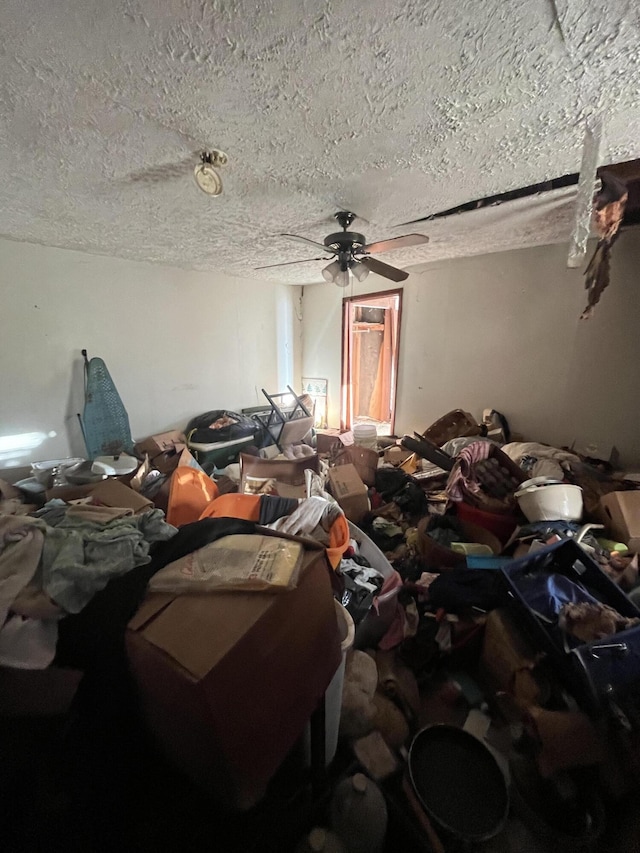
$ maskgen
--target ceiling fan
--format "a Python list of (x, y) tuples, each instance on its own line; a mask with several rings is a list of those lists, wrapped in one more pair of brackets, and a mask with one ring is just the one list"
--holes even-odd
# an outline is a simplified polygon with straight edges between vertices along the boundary
[(353, 275), (358, 281), (363, 281), (369, 273), (373, 272), (395, 282), (403, 281), (408, 277), (408, 273), (372, 257), (370, 255), (427, 243), (430, 238), (421, 234), (410, 234), (371, 243), (367, 243), (363, 234), (347, 230), (357, 217), (352, 211), (339, 211), (333, 216), (343, 230), (327, 235), (323, 244), (298, 235), (284, 234), (280, 236), (310, 244), (319, 249), (329, 256), (262, 266), (255, 269), (264, 269), (296, 264), (328, 260), (332, 260), (321, 272), (326, 281), (333, 282), (340, 287), (347, 287)]

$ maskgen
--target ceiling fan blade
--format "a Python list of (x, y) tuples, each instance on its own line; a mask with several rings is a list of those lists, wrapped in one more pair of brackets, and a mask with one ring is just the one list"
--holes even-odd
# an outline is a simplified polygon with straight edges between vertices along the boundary
[(332, 247), (328, 247), (323, 244), (317, 242), (304, 237), (297, 235), (283, 233), (280, 236), (289, 238), (298, 241), (310, 244), (323, 251), (332, 254), (337, 254), (336, 249), (335, 251)]
[(429, 238), (425, 235), (419, 234), (409, 234), (376, 242), (363, 246), (363, 251), (375, 254), (422, 244), (429, 242)]
[(408, 273), (378, 260), (369, 256), (359, 259), (370, 271), (393, 281), (398, 282), (402, 281), (408, 278)]
[(285, 262), (276, 264), (261, 266), (253, 269), (256, 270), (265, 269), (303, 263), (314, 262), (321, 261), (330, 260), (330, 258), (323, 258), (319, 257), (317, 258), (305, 259), (298, 261)]

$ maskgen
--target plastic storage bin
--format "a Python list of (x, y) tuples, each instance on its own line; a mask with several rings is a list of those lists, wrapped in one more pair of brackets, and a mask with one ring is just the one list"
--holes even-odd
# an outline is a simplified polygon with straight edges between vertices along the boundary
[[(335, 756), (337, 749), (341, 712), (342, 698), (347, 652), (353, 647), (355, 628), (351, 615), (339, 602), (335, 601), (336, 614), (340, 628), (342, 659), (325, 693), (325, 762), (328, 767)], [(306, 762), (310, 764), (310, 727), (307, 725), (304, 741)]]
[[(377, 597), (378, 613), (373, 608), (355, 629), (354, 648), (359, 649), (375, 647), (387, 631), (394, 619), (399, 589), (397, 588)], [(350, 538), (355, 540), (358, 544), (360, 554), (367, 559), (371, 566), (380, 572), (384, 578), (392, 576), (394, 571), (391, 565), (382, 552), (368, 536), (353, 523), (349, 522)]]
[(254, 442), (254, 436), (250, 435), (222, 442), (213, 442), (207, 444), (187, 441), (187, 446), (203, 469), (209, 474), (215, 469), (221, 469), (238, 460), (240, 452), (246, 447)]
[(507, 584), (522, 616), (522, 624), (530, 634), (536, 646), (545, 650), (568, 686), (585, 707), (595, 713), (615, 706), (621, 707), (630, 706), (632, 715), (640, 720), (640, 705), (637, 694), (637, 682), (640, 669), (640, 626), (628, 628), (603, 639), (568, 647), (565, 642), (565, 635), (554, 620), (540, 618), (540, 613), (529, 604), (530, 595), (528, 579), (533, 575), (560, 574), (588, 590), (594, 598), (612, 607), (625, 617), (640, 617), (640, 612), (623, 592), (573, 540), (564, 540), (501, 567)]

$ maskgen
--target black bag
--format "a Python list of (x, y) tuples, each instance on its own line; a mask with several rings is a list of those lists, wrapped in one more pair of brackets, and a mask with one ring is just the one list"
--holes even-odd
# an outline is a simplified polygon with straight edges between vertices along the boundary
[[(213, 410), (195, 417), (188, 423), (186, 430), (187, 441), (190, 443), (203, 444), (231, 441), (246, 437), (255, 435), (259, 428), (253, 420), (241, 414), (225, 410)], [(211, 428), (212, 424), (223, 419), (233, 421), (217, 428)]]

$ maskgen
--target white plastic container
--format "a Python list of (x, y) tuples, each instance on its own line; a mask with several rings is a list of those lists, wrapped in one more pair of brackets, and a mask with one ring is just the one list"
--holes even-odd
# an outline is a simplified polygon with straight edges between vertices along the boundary
[(354, 444), (375, 450), (377, 447), (377, 429), (375, 424), (358, 424), (353, 427)]
[(381, 791), (374, 782), (363, 774), (357, 773), (353, 776), (343, 780), (336, 786), (330, 805), (330, 817), (331, 827), (344, 844), (348, 853), (381, 853), (384, 847), (388, 818), (386, 803)]
[[(325, 693), (325, 762), (327, 766), (331, 763), (337, 750), (346, 659), (347, 654), (354, 644), (355, 628), (352, 617), (339, 601), (334, 601), (340, 632), (342, 656), (341, 661)], [(308, 725), (305, 734), (305, 750), (307, 763), (310, 763), (310, 730)]]
[(337, 835), (332, 832), (321, 827), (315, 827), (299, 844), (296, 848), (295, 853), (346, 853), (346, 849)]
[(520, 508), (529, 522), (564, 520), (565, 521), (578, 521), (582, 518), (583, 504), (582, 489), (575, 485), (537, 480), (525, 482), (521, 488), (515, 493)]
[[(387, 631), (393, 621), (396, 611), (396, 601), (399, 591), (399, 587), (377, 597), (377, 612), (372, 609), (359, 624), (355, 633), (354, 648), (363, 649), (375, 647)], [(369, 563), (373, 568), (380, 572), (385, 579), (393, 575), (394, 569), (378, 546), (358, 527), (349, 521), (350, 538), (357, 542), (359, 552)]]

